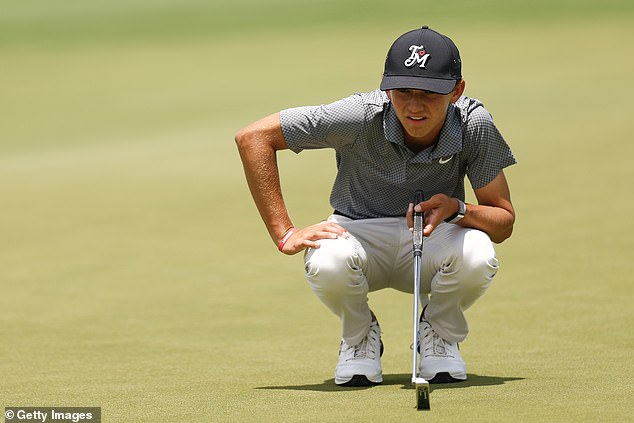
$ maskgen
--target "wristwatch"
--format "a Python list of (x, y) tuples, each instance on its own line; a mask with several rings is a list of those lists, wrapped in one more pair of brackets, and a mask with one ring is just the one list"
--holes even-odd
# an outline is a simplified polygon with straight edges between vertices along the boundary
[(466, 206), (464, 202), (458, 199), (456, 199), (459, 205), (459, 207), (458, 211), (448, 218), (444, 220), (446, 221), (444, 222), (451, 223), (456, 223), (462, 219), (465, 216), (466, 212)]

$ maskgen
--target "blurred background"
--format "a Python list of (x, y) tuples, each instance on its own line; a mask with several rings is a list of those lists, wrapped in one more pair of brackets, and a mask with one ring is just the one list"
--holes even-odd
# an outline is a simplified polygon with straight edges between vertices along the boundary
[[(633, 82), (634, 3), (625, 0), (583, 1), (556, 0), (423, 2), (359, 0), (179, 0), (58, 0), (3, 0), (0, 5), (0, 293), (0, 397), (5, 405), (101, 405), (113, 421), (157, 421), (170, 415), (189, 421), (252, 419), (255, 407), (263, 420), (335, 420), (350, 413), (349, 401), (362, 401), (355, 413), (377, 412), (401, 418), (409, 415), (414, 393), (406, 391), (410, 298), (382, 292), (371, 299), (387, 323), (381, 323), (394, 354), (383, 363), (389, 382), (384, 391), (326, 395), (338, 341), (338, 323), (303, 284), (300, 255), (288, 258), (277, 253), (251, 201), (232, 137), (250, 122), (287, 107), (324, 103), (378, 87), (386, 52), (396, 36), (425, 24), (451, 37), (461, 50), (467, 95), (483, 100), (520, 162), (507, 171), (518, 218), (514, 237), (497, 248), (503, 267), (491, 292), (470, 313), (475, 322), (464, 354), (474, 363), (473, 372), (500, 391), (440, 390), (434, 394), (441, 417), (488, 421), (521, 414), (523, 421), (542, 421), (553, 415), (578, 421), (625, 417), (623, 403), (634, 393), (632, 381), (610, 383), (611, 377), (632, 372), (632, 239), (626, 227), (631, 211), (630, 185), (633, 179), (631, 128)], [(326, 218), (330, 210), (327, 200), (335, 169), (333, 152), (315, 151), (298, 156), (286, 151), (278, 157), (288, 206), (298, 227)], [(482, 410), (478, 404), (490, 395), (499, 395), (497, 410)], [(308, 351), (287, 354), (298, 343), (315, 345)], [(247, 399), (254, 407), (239, 408), (240, 399)], [(478, 375), (498, 375), (494, 383)]]

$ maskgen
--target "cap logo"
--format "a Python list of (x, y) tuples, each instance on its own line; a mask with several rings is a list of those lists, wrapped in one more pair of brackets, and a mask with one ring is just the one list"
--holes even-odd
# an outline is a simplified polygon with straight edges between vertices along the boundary
[(419, 46), (413, 45), (408, 48), (411, 54), (407, 60), (405, 60), (404, 65), (409, 68), (411, 68), (418, 64), (420, 68), (424, 69), (426, 68), (426, 64), (429, 58), (430, 58), (430, 54), (425, 52), (423, 44)]

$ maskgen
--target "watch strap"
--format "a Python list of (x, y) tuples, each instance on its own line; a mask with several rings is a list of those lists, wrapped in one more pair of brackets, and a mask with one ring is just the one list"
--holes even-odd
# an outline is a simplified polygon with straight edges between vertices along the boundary
[(466, 212), (466, 206), (464, 202), (458, 199), (456, 199), (458, 202), (459, 206), (458, 211), (446, 219), (445, 218), (445, 222), (450, 223), (456, 223), (462, 219), (465, 216)]

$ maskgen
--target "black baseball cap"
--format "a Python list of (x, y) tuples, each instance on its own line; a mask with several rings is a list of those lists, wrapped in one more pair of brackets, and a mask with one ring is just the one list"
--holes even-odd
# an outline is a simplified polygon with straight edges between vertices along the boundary
[(461, 78), (461, 61), (458, 49), (451, 39), (431, 29), (427, 25), (422, 28), (410, 31), (400, 36), (392, 45), (387, 55), (380, 89), (384, 91), (394, 89), (415, 89), (426, 90), (442, 94), (449, 94)]

